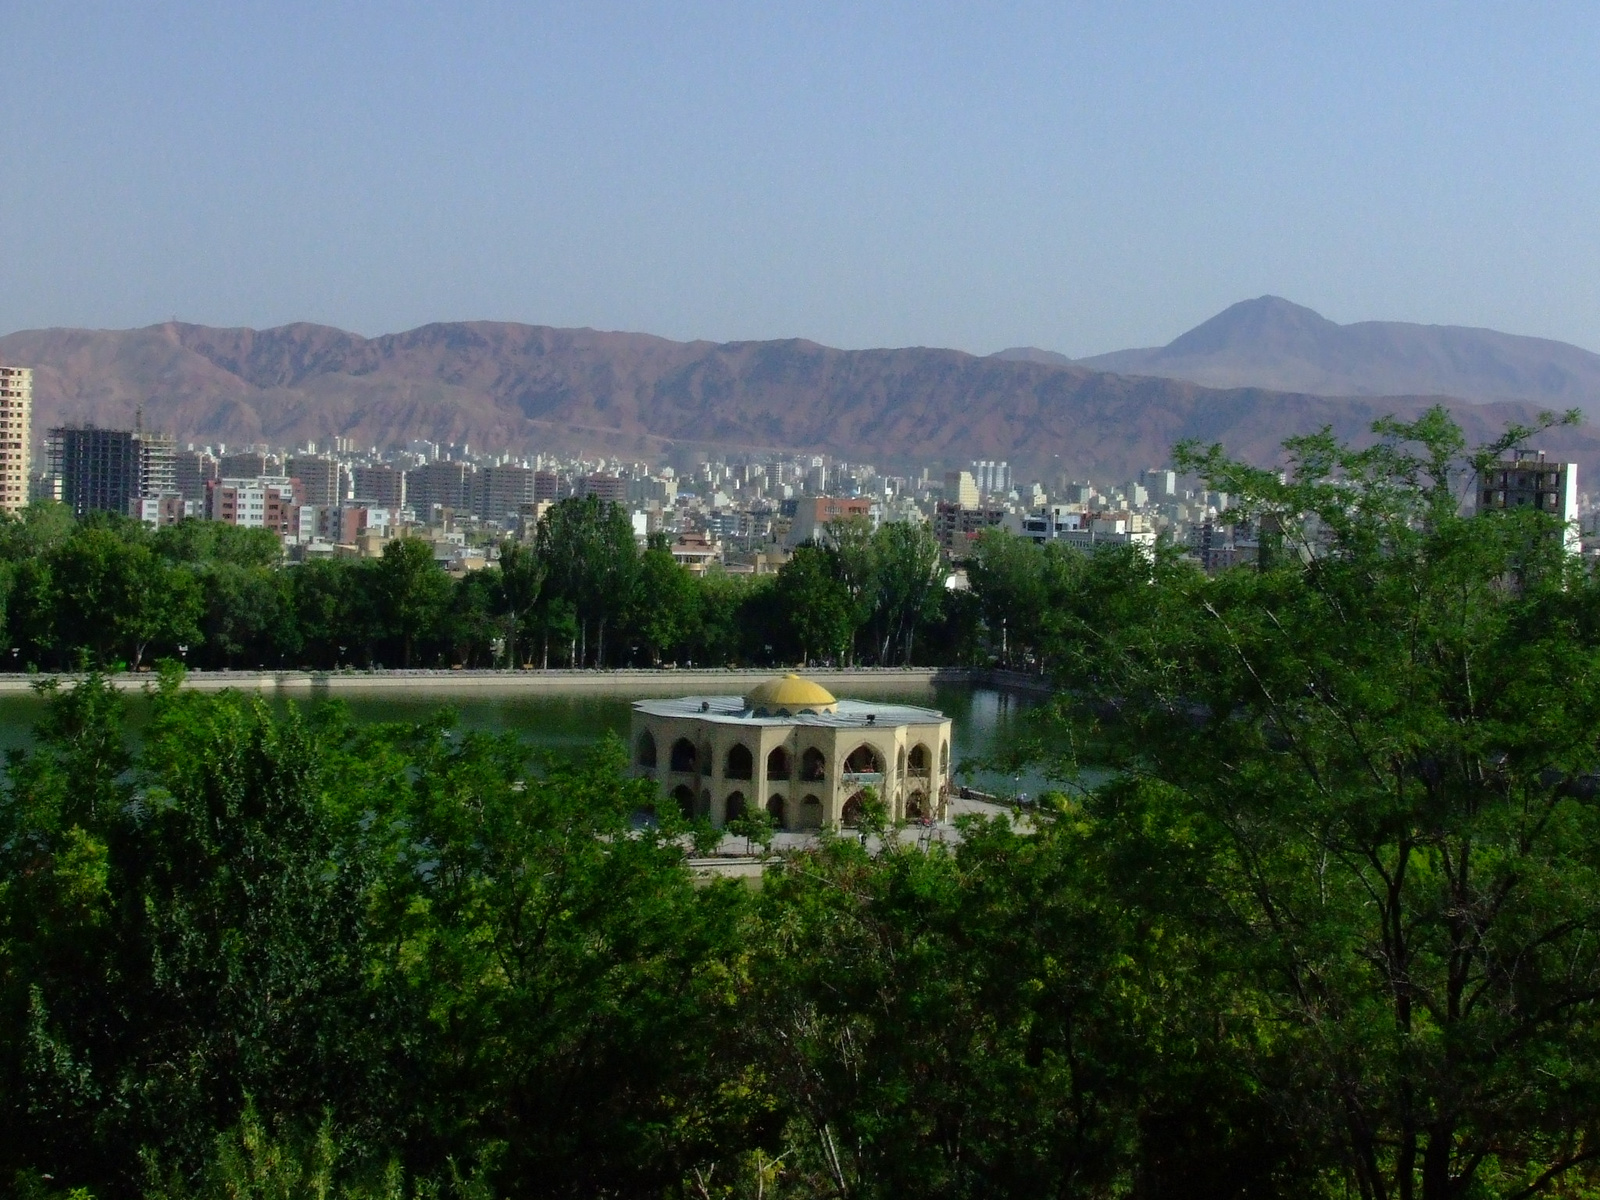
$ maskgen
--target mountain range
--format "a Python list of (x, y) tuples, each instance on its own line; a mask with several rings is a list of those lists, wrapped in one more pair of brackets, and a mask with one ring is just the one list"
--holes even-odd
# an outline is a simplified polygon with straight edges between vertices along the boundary
[[(35, 430), (70, 421), (170, 430), (182, 441), (289, 444), (342, 436), (368, 447), (424, 438), (487, 450), (577, 452), (661, 461), (698, 453), (778, 450), (827, 454), (899, 468), (1006, 458), (1020, 471), (1117, 482), (1144, 467), (1162, 464), (1178, 439), (1216, 440), (1257, 461), (1273, 461), (1282, 438), (1326, 425), (1356, 438), (1380, 415), (1415, 415), (1440, 388), (1416, 387), (1407, 395), (1321, 395), (1309, 386), (1209, 385), (1161, 375), (1134, 361), (1115, 370), (1026, 350), (981, 357), (937, 347), (842, 351), (807, 341), (679, 342), (647, 335), (490, 322), (439, 323), (372, 339), (322, 325), (296, 324), (270, 329), (215, 328), (174, 322), (133, 330), (42, 329), (0, 337), (0, 361), (35, 368)], [(1486, 439), (1508, 421), (1530, 421), (1540, 407), (1579, 403), (1583, 377), (1571, 366), (1536, 398), (1446, 401), (1472, 439)], [(1240, 305), (1159, 351), (1123, 353), (1161, 355), (1191, 338), (1189, 359), (1211, 344), (1241, 360), (1251, 312), (1258, 328), (1280, 328), (1270, 317), (1285, 301)], [(1550, 432), (1539, 444), (1551, 454), (1600, 469), (1600, 437), (1588, 426)]]
[[(1340, 325), (1311, 310), (1279, 297), (1265, 296), (1234, 305), (1161, 347), (1124, 350), (1076, 360), (1078, 365), (1119, 373), (1174, 378), (1218, 388), (1254, 387), (1329, 396), (1443, 395), (1478, 401), (1521, 400), (1556, 409), (1580, 408), (1592, 419), (1600, 419), (1600, 355), (1566, 343), (1475, 328), (1377, 320)], [(1001, 358), (1061, 364), (1074, 361), (1048, 351), (1023, 348), (1001, 352)]]

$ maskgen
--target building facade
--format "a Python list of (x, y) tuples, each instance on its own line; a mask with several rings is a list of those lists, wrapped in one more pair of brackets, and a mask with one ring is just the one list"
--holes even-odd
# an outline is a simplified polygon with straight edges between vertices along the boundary
[(674, 805), (686, 815), (707, 817), (718, 828), (759, 805), (781, 830), (852, 827), (859, 823), (869, 788), (874, 791), (893, 821), (942, 819), (949, 797), (951, 720), (936, 710), (901, 704), (836, 699), (821, 686), (792, 674), (760, 685), (744, 696), (690, 696), (672, 700), (644, 700), (633, 704), (631, 739), (635, 774), (656, 781), (661, 803)]
[(362, 500), (397, 511), (406, 504), (406, 472), (386, 464), (370, 466), (356, 466), (353, 470), (353, 499)]
[(31, 460), (32, 368), (0, 366), (0, 511), (16, 513), (28, 503)]
[(467, 463), (452, 461), (437, 461), (428, 463), (407, 473), (406, 482), (407, 501), (420, 521), (429, 522), (433, 508), (439, 507), (460, 513), (470, 512), (472, 468)]
[(498, 524), (518, 515), (523, 504), (534, 502), (534, 473), (531, 468), (508, 464), (487, 467), (479, 470), (473, 478), (474, 512), (482, 520)]
[(174, 441), (170, 436), (138, 431), (100, 429), (92, 426), (52, 428), (47, 443), (48, 473), (60, 480), (60, 498), (79, 518), (94, 510), (129, 514), (134, 500), (177, 493)]
[(1490, 463), (1481, 476), (1477, 493), (1477, 509), (1479, 513), (1531, 508), (1556, 518), (1563, 523), (1565, 545), (1569, 553), (1579, 553), (1577, 467), (1575, 463), (1548, 462), (1541, 451), (1536, 458), (1500, 460)]
[(299, 481), (304, 503), (320, 507), (333, 507), (342, 499), (340, 484), (340, 465), (336, 459), (317, 455), (296, 455), (289, 458), (286, 465), (286, 475)]

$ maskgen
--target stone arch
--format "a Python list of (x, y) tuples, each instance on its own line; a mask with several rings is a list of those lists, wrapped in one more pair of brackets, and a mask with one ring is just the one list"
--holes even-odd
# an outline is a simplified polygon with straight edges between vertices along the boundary
[(822, 801), (816, 794), (807, 794), (802, 798), (797, 825), (801, 829), (814, 829), (821, 828), (823, 818)]
[(677, 806), (681, 815), (686, 818), (692, 817), (694, 813), (695, 799), (693, 791), (685, 785), (680, 785), (671, 792), (671, 798)]
[(698, 767), (698, 750), (689, 738), (680, 738), (673, 744), (670, 755), (670, 769), (675, 772), (684, 773), (695, 773)]
[(807, 749), (801, 756), (800, 780), (810, 782), (821, 781), (826, 778), (826, 757), (820, 749), (813, 747)]
[(914, 772), (927, 773), (932, 767), (932, 752), (926, 744), (919, 743), (912, 749), (908, 761), (909, 769)]
[(862, 743), (847, 755), (843, 768), (847, 773), (858, 774), (883, 774), (884, 766), (882, 755), (876, 748), (867, 743)]
[(850, 796), (845, 802), (841, 811), (841, 823), (844, 827), (853, 828), (859, 825), (864, 811), (865, 791), (858, 791)]
[(657, 748), (653, 733), (646, 729), (641, 731), (636, 749), (636, 765), (642, 768), (654, 769), (657, 765)]
[(789, 780), (791, 768), (790, 757), (786, 748), (780, 745), (772, 750), (767, 757), (766, 770), (767, 778), (773, 780)]
[(737, 743), (728, 750), (724, 765), (724, 777), (728, 779), (749, 780), (753, 777), (753, 757), (750, 749), (741, 743)]
[(776, 829), (782, 830), (787, 828), (785, 799), (781, 794), (774, 794), (769, 799), (766, 805), (766, 810)]
[(727, 796), (724, 803), (724, 813), (723, 820), (724, 824), (737, 820), (745, 815), (747, 804), (743, 792), (736, 790)]
[(907, 820), (919, 820), (929, 816), (926, 795), (920, 790), (911, 792), (907, 799), (905, 813)]

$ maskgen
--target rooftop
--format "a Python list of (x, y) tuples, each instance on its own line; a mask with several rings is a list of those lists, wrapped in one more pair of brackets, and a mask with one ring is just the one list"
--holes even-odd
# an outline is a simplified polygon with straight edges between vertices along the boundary
[(939, 723), (947, 719), (941, 711), (911, 705), (854, 700), (837, 700), (834, 711), (800, 711), (791, 716), (773, 715), (757, 716), (742, 696), (687, 696), (682, 698), (641, 700), (634, 703), (634, 711), (658, 717), (691, 718), (725, 724), (772, 726), (802, 725), (829, 728), (895, 727), (903, 725)]

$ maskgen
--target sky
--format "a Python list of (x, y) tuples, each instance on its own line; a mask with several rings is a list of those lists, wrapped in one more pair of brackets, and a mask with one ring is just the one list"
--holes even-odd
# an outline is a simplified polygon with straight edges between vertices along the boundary
[(69, 0), (0, 0), (0, 332), (47, 326), (133, 327), (168, 320), (261, 327), (308, 319), (374, 335), (444, 320), (495, 319), (719, 340), (802, 337), (841, 347), (940, 345), (981, 353), (1029, 344), (1077, 356), (1165, 342), (1235, 301), (1271, 292), (1343, 321), (1390, 319), (1484, 326), (1600, 347), (1600, 5), (1577, 3), (1138, 3), (607, 2), (73, 3)]

